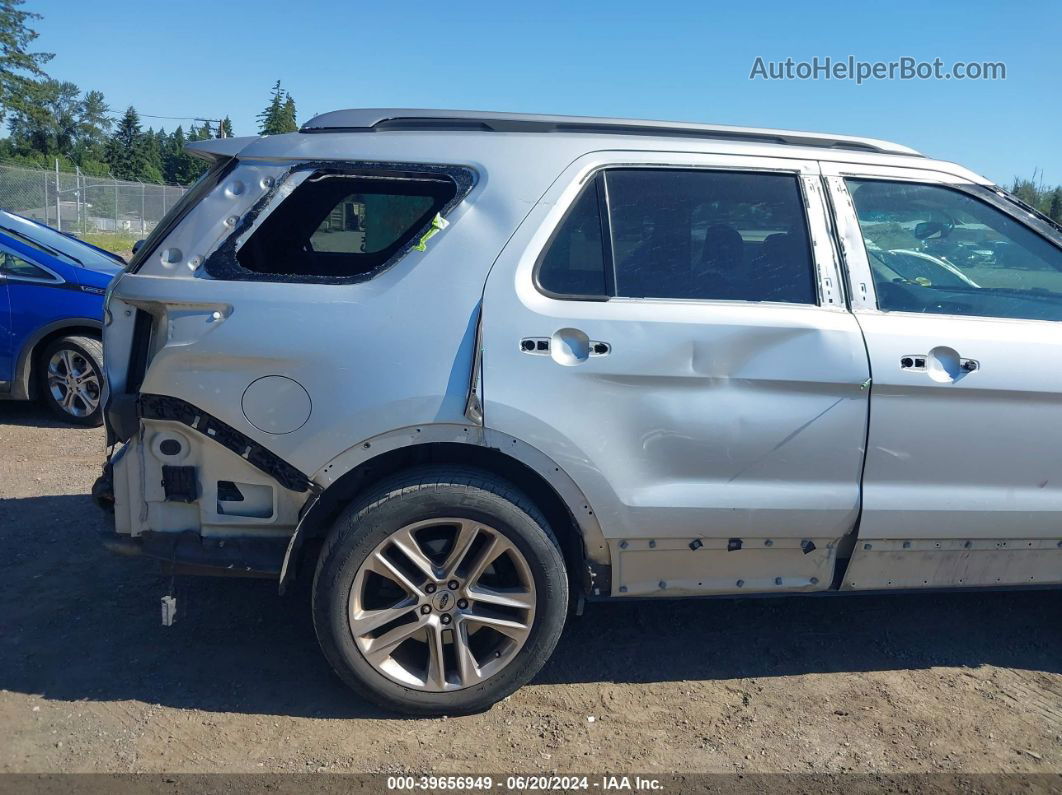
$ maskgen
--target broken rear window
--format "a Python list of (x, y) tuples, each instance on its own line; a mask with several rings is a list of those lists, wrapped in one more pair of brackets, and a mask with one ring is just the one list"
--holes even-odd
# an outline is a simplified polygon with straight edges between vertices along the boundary
[(307, 179), (263, 221), (237, 253), (237, 261), (246, 270), (262, 274), (335, 278), (354, 277), (370, 273), (386, 263), (429, 225), (436, 214), (456, 196), (457, 187), (452, 179), (442, 175), (430, 174), (419, 177), (401, 177), (317, 171)]

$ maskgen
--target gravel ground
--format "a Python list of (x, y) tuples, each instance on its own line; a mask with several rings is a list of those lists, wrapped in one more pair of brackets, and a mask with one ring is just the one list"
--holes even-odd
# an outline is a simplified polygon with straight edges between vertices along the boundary
[(482, 715), (438, 720), (408, 720), (383, 713), (349, 693), (331, 673), (316, 646), (305, 587), (282, 599), (271, 582), (178, 578), (179, 620), (171, 629), (159, 626), (159, 600), (169, 585), (152, 563), (115, 557), (101, 548), (95, 535), (107, 522), (87, 495), (103, 456), (103, 431), (62, 428), (33, 406), (0, 402), (0, 772), (256, 772), (321, 771), (474, 773), (621, 772), (871, 773), (888, 776), (909, 772), (1062, 773), (1062, 591), (596, 604), (571, 621), (551, 662), (533, 683)]

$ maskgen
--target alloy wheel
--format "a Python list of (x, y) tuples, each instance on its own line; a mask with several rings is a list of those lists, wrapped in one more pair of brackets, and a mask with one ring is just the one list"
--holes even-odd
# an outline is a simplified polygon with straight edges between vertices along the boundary
[(101, 389), (99, 377), (87, 357), (75, 350), (62, 348), (52, 355), (47, 365), (47, 386), (54, 401), (61, 409), (71, 416), (80, 418), (87, 417), (97, 410), (100, 401)]
[(349, 595), (348, 620), (354, 641), (367, 662), (386, 677), (405, 686), (431, 693), (465, 689), (496, 675), (514, 659), (527, 640), (534, 621), (536, 593), (530, 567), (519, 549), (497, 529), (471, 519), (445, 518), (417, 522), (400, 528), (375, 548), (358, 569)]

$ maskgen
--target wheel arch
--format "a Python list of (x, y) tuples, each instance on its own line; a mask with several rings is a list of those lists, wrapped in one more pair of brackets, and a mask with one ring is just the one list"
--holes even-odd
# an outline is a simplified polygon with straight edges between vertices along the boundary
[(611, 568), (609, 550), (596, 515), (580, 489), (561, 467), (533, 447), (517, 439), (473, 425), (425, 425), (395, 431), (364, 442), (333, 459), (311, 478), (324, 489), (307, 503), (286, 551), (279, 582), (282, 594), (306, 558), (308, 543), (322, 539), (343, 507), (372, 484), (399, 471), (423, 464), (449, 464), (475, 467), (508, 479), (529, 497), (543, 513), (561, 543), (572, 584), (587, 594), (608, 596), (611, 591)]
[(10, 398), (18, 400), (32, 399), (36, 396), (38, 384), (35, 369), (41, 351), (54, 340), (64, 336), (81, 335), (101, 339), (103, 324), (98, 319), (78, 317), (59, 320), (40, 327), (27, 339), (19, 354), (12, 383)]

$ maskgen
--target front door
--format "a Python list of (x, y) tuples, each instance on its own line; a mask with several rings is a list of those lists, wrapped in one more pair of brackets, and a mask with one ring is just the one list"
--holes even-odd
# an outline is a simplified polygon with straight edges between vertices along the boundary
[(838, 543), (851, 531), (857, 515), (866, 417), (868, 367), (862, 337), (837, 288), (837, 270), (826, 229), (817, 163), (729, 156), (614, 152), (578, 160), (537, 205), (500, 257), (487, 281), (483, 312), (484, 424), (541, 449), (580, 486), (612, 547), (614, 595), (815, 590), (830, 587)]
[(910, 588), (952, 586), (1040, 584), (1062, 579), (1062, 272), (1062, 250), (1046, 228), (1035, 230), (986, 189), (929, 172), (904, 174), (897, 170), (823, 164), (842, 234), (852, 281), (853, 307), (866, 339), (873, 379), (862, 514), (858, 542), (844, 582), (844, 588)]

